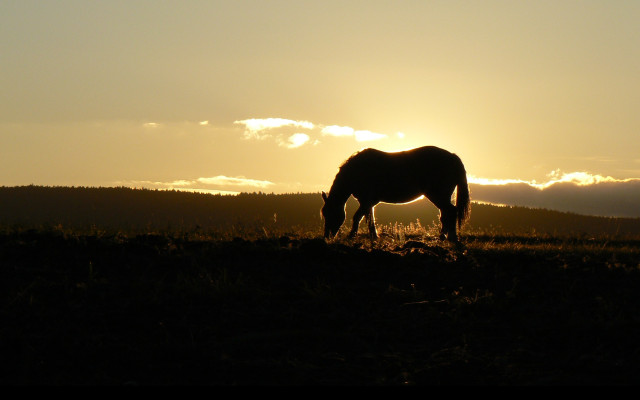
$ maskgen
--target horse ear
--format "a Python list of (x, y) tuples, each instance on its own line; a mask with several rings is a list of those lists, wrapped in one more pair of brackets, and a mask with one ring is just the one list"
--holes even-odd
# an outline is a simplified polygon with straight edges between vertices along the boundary
[(327, 196), (325, 192), (323, 190), (322, 192), (322, 197), (325, 202), (326, 202), (327, 198)]

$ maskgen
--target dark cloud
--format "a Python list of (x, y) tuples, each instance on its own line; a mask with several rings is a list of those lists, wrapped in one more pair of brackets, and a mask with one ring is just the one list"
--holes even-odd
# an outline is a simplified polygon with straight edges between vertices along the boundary
[(525, 182), (496, 185), (487, 185), (470, 183), (472, 200), (500, 204), (538, 208), (542, 208), (588, 215), (615, 217), (629, 217), (640, 218), (640, 179), (631, 179), (593, 183), (586, 185), (580, 185), (574, 182), (556, 182), (542, 188), (536, 187)]

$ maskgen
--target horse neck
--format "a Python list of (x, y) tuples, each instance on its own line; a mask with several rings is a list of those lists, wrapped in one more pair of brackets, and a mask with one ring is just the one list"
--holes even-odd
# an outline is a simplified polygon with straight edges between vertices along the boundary
[(329, 192), (329, 198), (337, 203), (341, 204), (345, 204), (351, 194), (351, 190), (349, 188), (348, 179), (342, 171), (337, 174), (335, 179)]

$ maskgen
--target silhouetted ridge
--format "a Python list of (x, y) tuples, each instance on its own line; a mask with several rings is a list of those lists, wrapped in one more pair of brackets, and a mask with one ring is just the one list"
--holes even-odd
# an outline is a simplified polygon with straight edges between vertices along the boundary
[[(268, 228), (322, 230), (320, 211), (323, 202), (320, 193), (271, 194), (259, 193), (242, 193), (236, 196), (142, 189), (97, 187), (50, 187), (29, 185), (16, 187), (0, 187), (0, 224), (7, 226), (36, 227), (61, 225), (66, 228), (87, 229), (95, 228), (120, 231), (143, 231), (172, 229), (189, 230), (198, 228), (219, 230), (264, 227)], [(527, 233), (607, 235), (640, 235), (640, 218), (614, 218), (587, 216), (550, 210), (519, 207), (502, 207), (474, 203), (467, 230), (504, 231), (512, 233)], [(376, 207), (376, 219), (380, 225), (397, 223), (407, 225), (419, 221), (421, 225), (428, 228), (438, 223), (438, 210), (426, 200), (421, 200), (402, 205), (380, 204)], [(351, 197), (347, 203), (347, 218), (352, 217), (358, 203)]]

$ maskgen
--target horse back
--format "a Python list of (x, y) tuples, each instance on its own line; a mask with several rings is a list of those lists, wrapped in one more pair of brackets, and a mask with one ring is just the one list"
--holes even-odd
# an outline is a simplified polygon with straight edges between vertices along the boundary
[(397, 152), (385, 152), (375, 149), (366, 149), (360, 152), (353, 158), (352, 167), (361, 178), (369, 177), (381, 179), (386, 177), (393, 180), (406, 178), (411, 179), (445, 178), (449, 171), (456, 171), (461, 167), (461, 162), (458, 156), (446, 150), (433, 146), (426, 146), (419, 148)]
[(464, 173), (464, 168), (458, 156), (443, 149), (433, 146), (427, 146), (399, 152), (385, 152), (374, 149), (366, 149), (353, 156), (345, 166), (349, 168), (352, 174), (353, 193), (355, 197), (368, 197), (378, 201), (391, 202), (403, 202), (410, 201), (421, 195), (437, 191), (453, 191), (457, 183), (461, 168)]

